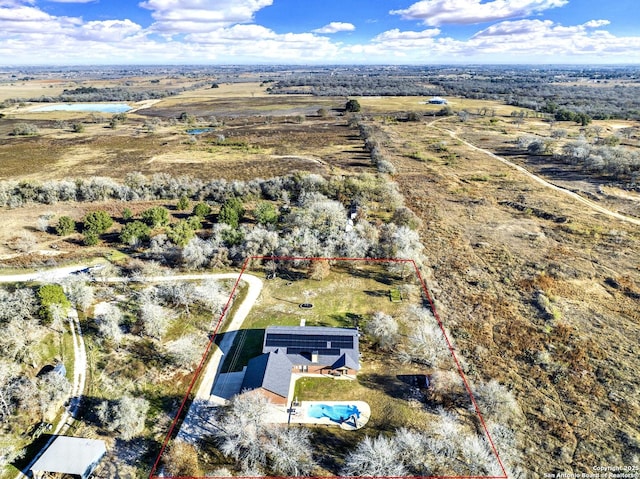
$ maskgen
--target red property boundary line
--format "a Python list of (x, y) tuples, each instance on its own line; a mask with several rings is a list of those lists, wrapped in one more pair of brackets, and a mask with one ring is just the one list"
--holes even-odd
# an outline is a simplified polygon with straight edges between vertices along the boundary
[[(433, 314), (442, 333), (475, 411), (503, 475), (499, 476), (400, 476), (396, 479), (508, 479), (507, 472), (498, 452), (461, 365), (457, 357), (451, 341), (447, 334), (425, 281), (415, 261), (410, 259), (384, 258), (360, 258), (326, 257), (265, 256), (253, 256), (246, 259), (236, 280), (226, 304), (222, 311), (199, 364), (195, 371), (186, 393), (165, 437), (161, 448), (149, 475), (149, 479), (205, 479), (191, 476), (160, 476), (156, 474), (162, 457), (171, 439), (197, 380), (205, 364), (220, 328), (231, 306), (233, 298), (243, 275), (251, 262), (256, 260), (267, 261), (331, 261), (352, 262), (401, 263), (412, 265)], [(294, 479), (336, 479), (341, 476), (302, 476)], [(236, 479), (255, 479), (250, 477), (240, 476), (232, 476)], [(386, 479), (394, 479), (396, 476), (375, 476)], [(285, 479), (281, 476), (271, 476), (271, 479)], [(357, 479), (357, 476), (349, 476), (353, 479)]]

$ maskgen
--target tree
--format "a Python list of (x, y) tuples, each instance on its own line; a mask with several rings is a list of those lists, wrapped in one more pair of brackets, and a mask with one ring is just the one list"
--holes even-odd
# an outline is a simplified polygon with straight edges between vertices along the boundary
[(368, 322), (365, 327), (365, 332), (371, 336), (376, 344), (383, 350), (390, 350), (394, 348), (397, 343), (398, 337), (398, 322), (392, 317), (382, 312), (376, 312)]
[(121, 399), (111, 404), (104, 400), (97, 409), (97, 415), (103, 426), (110, 431), (119, 431), (122, 439), (129, 440), (140, 434), (144, 429), (145, 422), (147, 413), (149, 409), (149, 402), (142, 398), (138, 398), (128, 395), (124, 395)]
[(196, 204), (193, 209), (193, 214), (203, 219), (211, 213), (211, 208), (208, 204), (200, 202), (201, 203)]
[(320, 281), (326, 278), (330, 273), (330, 265), (328, 260), (314, 260), (310, 262), (308, 274), (310, 279)]
[(83, 240), (83, 244), (86, 246), (94, 246), (98, 244), (100, 239), (98, 233), (89, 230), (84, 232)]
[(90, 213), (85, 216), (83, 220), (83, 232), (90, 232), (94, 233), (98, 235), (105, 233), (113, 224), (113, 220), (107, 212), (103, 210), (99, 210)]
[(151, 232), (151, 228), (146, 224), (141, 221), (137, 220), (132, 222), (125, 225), (122, 229), (120, 235), (120, 241), (125, 244), (130, 245), (134, 245), (140, 242), (148, 240)]
[(68, 236), (76, 231), (76, 223), (73, 219), (68, 216), (63, 216), (59, 218), (56, 228), (56, 231), (59, 236)]
[(139, 315), (143, 325), (144, 331), (147, 335), (156, 339), (161, 339), (168, 327), (171, 317), (169, 311), (165, 308), (152, 302), (145, 300), (140, 306)]
[(128, 221), (132, 219), (133, 218), (133, 214), (131, 210), (128, 208), (124, 208), (122, 212), (122, 216), (123, 220)]
[(122, 338), (122, 331), (120, 326), (124, 318), (124, 316), (121, 310), (117, 305), (109, 303), (102, 303), (100, 311), (96, 316), (96, 322), (98, 326), (98, 331), (101, 336), (118, 344)]
[(59, 305), (66, 310), (71, 305), (65, 294), (61, 285), (57, 284), (45, 284), (40, 287), (38, 291), (38, 296), (40, 303), (39, 316), (45, 324), (51, 323), (53, 319), (53, 314), (51, 308), (54, 305)]
[(399, 453), (398, 445), (394, 438), (388, 438), (384, 436), (380, 436), (373, 438), (366, 436), (364, 440), (359, 443), (355, 450), (349, 453), (347, 457), (341, 474), (347, 476), (356, 476), (360, 477), (369, 476), (400, 476), (407, 475), (407, 471), (405, 467), (398, 457)]
[(40, 411), (43, 422), (49, 416), (54, 417), (62, 401), (68, 394), (71, 389), (71, 385), (66, 377), (56, 372), (52, 371), (37, 379), (36, 383), (38, 394), (38, 402), (40, 407)]
[(191, 444), (179, 440), (175, 440), (163, 456), (164, 465), (169, 476), (176, 477), (201, 477), (204, 475), (202, 470), (199, 465), (197, 449)]
[(76, 133), (81, 133), (85, 131), (85, 125), (80, 122), (74, 122), (71, 127), (72, 131)]
[(345, 110), (348, 112), (358, 112), (361, 110), (361, 106), (358, 101), (359, 100), (353, 99), (351, 99), (346, 102), (345, 106)]
[(166, 348), (174, 362), (181, 367), (191, 370), (195, 363), (201, 359), (204, 346), (202, 339), (206, 336), (201, 335), (191, 334), (182, 337), (176, 340), (167, 343)]
[(88, 275), (82, 275), (78, 276), (69, 276), (63, 283), (63, 288), (68, 298), (75, 306), (83, 311), (87, 310), (94, 300), (94, 289), (88, 282)]
[(399, 352), (399, 358), (404, 362), (414, 362), (427, 365), (433, 367), (443, 368), (448, 365), (451, 357), (447, 343), (444, 338), (443, 333), (433, 317), (430, 311), (426, 309), (422, 309), (416, 312), (417, 320), (410, 333), (406, 344)]
[(163, 207), (157, 206), (148, 209), (142, 212), (141, 217), (144, 222), (151, 227), (155, 228), (169, 224), (169, 213), (167, 209)]
[(255, 209), (254, 214), (257, 222), (262, 225), (273, 224), (277, 223), (278, 217), (278, 212), (275, 206), (271, 203), (265, 201), (258, 203)]
[(190, 205), (190, 202), (187, 196), (183, 195), (179, 199), (176, 205), (176, 207), (179, 211), (183, 211), (188, 209)]
[(183, 219), (179, 221), (172, 226), (167, 233), (168, 238), (176, 245), (182, 247), (186, 246), (191, 239), (195, 236), (195, 232), (191, 225), (189, 221)]
[(240, 221), (245, 214), (245, 210), (243, 205), (240, 199), (233, 197), (225, 201), (220, 210), (218, 218), (219, 222), (225, 223), (229, 225), (234, 229), (238, 227)]
[(223, 410), (214, 433), (220, 445), (220, 451), (226, 456), (234, 459), (245, 475), (263, 474), (269, 470), (280, 476), (309, 476), (315, 465), (311, 453), (312, 447), (308, 430), (301, 428), (284, 428), (268, 423), (269, 412), (267, 398), (258, 394), (242, 394), (234, 396), (229, 406)]

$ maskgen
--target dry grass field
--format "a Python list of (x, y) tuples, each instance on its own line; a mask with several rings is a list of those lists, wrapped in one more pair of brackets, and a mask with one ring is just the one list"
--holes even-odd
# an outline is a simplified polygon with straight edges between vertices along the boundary
[[(514, 140), (515, 132), (509, 132), (499, 142), (494, 134), (455, 120), (444, 120), (436, 125), (403, 123), (378, 125), (388, 137), (388, 147), (398, 171), (395, 178), (412, 209), (423, 219), (422, 236), (432, 274), (429, 281), (446, 323), (451, 329), (461, 353), (472, 364), (471, 377), (496, 379), (513, 390), (526, 417), (518, 433), (526, 463), (522, 466), (535, 477), (550, 472), (591, 472), (596, 466), (634, 464), (640, 452), (640, 436), (636, 420), (640, 415), (640, 398), (637, 371), (640, 366), (640, 316), (638, 312), (640, 293), (640, 234), (637, 226), (599, 214), (561, 193), (542, 187), (521, 173), (447, 136), (443, 129), (454, 129), (480, 146), (500, 152), (500, 144)], [(615, 211), (622, 204), (609, 198), (609, 206)], [(433, 146), (446, 140), (446, 153)], [(583, 190), (591, 181), (583, 176), (579, 180)], [(508, 202), (526, 205), (523, 210), (513, 208)]]

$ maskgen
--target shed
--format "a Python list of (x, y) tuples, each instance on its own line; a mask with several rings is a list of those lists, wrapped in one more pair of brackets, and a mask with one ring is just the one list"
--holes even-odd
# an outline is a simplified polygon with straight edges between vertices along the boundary
[(57, 436), (50, 445), (30, 469), (35, 479), (39, 479), (44, 477), (46, 473), (54, 473), (65, 474), (82, 479), (88, 478), (98, 465), (100, 461), (106, 453), (105, 441), (100, 440), (63, 436)]

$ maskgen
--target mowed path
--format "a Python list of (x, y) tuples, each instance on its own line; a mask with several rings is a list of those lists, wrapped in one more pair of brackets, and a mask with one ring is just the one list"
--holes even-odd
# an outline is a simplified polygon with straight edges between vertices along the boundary
[(446, 133), (454, 139), (459, 141), (472, 149), (485, 154), (519, 171), (540, 184), (546, 187), (554, 190), (571, 197), (581, 203), (598, 212), (617, 219), (640, 226), (640, 219), (634, 218), (608, 209), (592, 201), (587, 199), (572, 191), (554, 184), (531, 172), (525, 168), (506, 159), (497, 155), (490, 151), (479, 147), (460, 137), (453, 131), (434, 125), (432, 121), (430, 125), (436, 129)]

